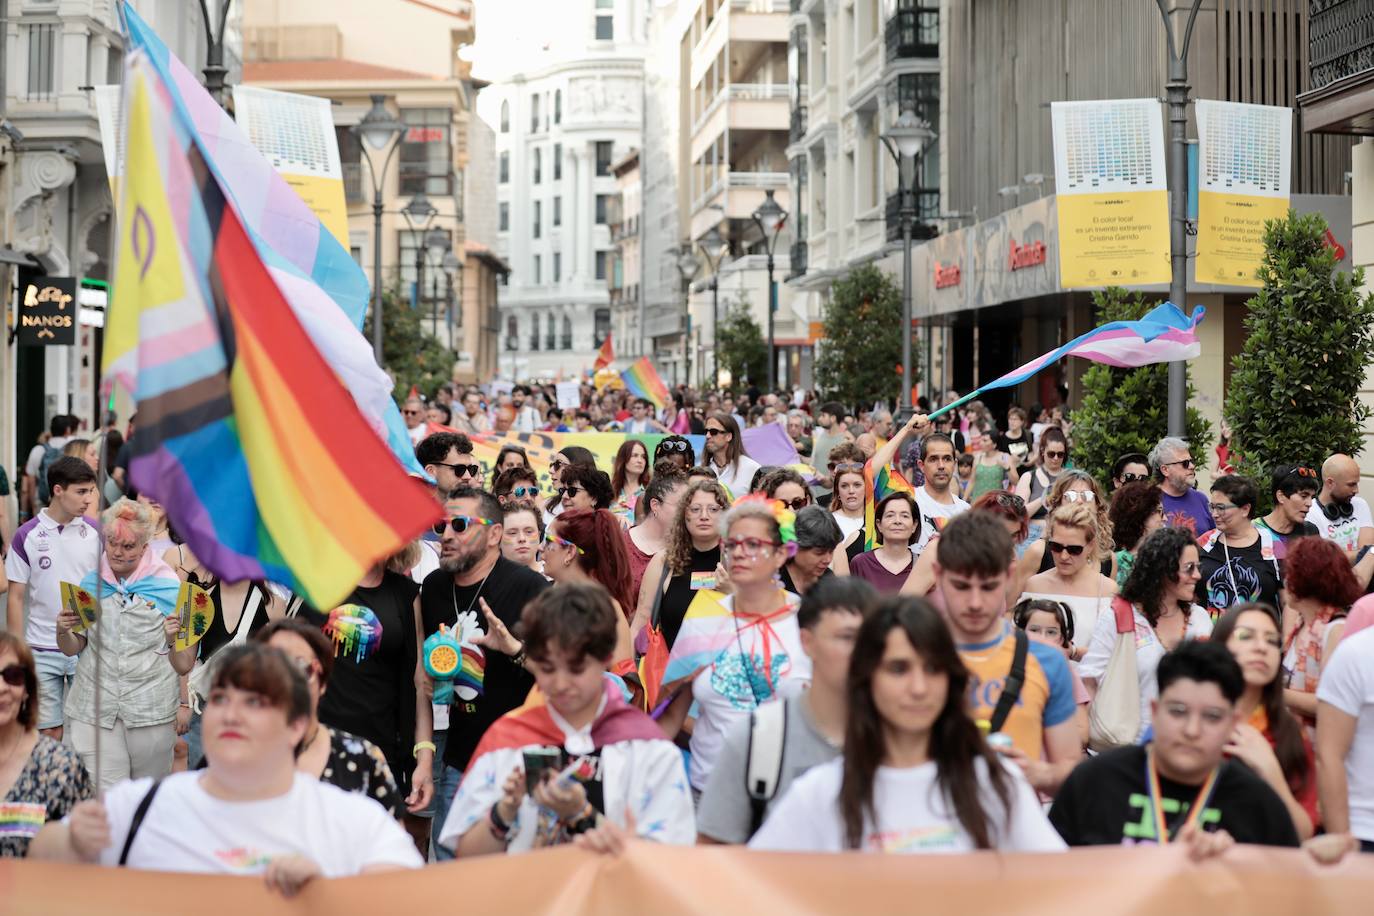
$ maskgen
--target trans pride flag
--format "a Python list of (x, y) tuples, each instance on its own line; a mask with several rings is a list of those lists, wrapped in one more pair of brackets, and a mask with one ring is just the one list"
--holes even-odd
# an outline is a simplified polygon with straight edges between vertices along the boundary
[(312, 338), (282, 289), (288, 275), (265, 264), (234, 202), (207, 163), (196, 128), (145, 51), (135, 50), (127, 60), (124, 110), (127, 117), (126, 165), (120, 210), (112, 304), (106, 327), (104, 372), (123, 374), (135, 396), (140, 422), (128, 469), (133, 486), (164, 504), (171, 520), (200, 560), (223, 580), (266, 579), (286, 585), (316, 608), (334, 607), (348, 595), (372, 563), (389, 556), (439, 516), (438, 507), (422, 485), (409, 479)]

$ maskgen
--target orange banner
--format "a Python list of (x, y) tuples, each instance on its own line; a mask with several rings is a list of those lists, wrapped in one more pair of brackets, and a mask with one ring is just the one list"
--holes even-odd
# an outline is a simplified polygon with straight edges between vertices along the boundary
[(291, 901), (267, 892), (260, 879), (154, 873), (0, 859), (0, 913), (22, 916), (179, 916), (187, 911), (260, 916), (415, 914), (449, 911), (560, 916), (672, 916), (676, 914), (890, 914), (935, 913), (1067, 916), (1128, 916), (1132, 914), (1286, 916), (1295, 914), (1367, 913), (1374, 896), (1374, 856), (1352, 854), (1336, 867), (1321, 867), (1300, 852), (1251, 847), (1236, 847), (1218, 861), (1196, 866), (1186, 861), (1182, 848), (1096, 848), (1057, 854), (922, 856), (761, 854), (728, 847), (673, 848), (639, 841), (620, 858), (598, 857), (569, 848), (517, 856), (492, 856), (408, 872), (314, 882)]

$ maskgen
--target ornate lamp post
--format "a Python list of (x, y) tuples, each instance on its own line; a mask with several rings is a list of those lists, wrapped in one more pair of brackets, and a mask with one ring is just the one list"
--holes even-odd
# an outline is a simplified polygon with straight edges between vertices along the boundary
[[(373, 345), (375, 358), (379, 366), (383, 364), (382, 349), (382, 243), (383, 187), (385, 174), (400, 143), (395, 143), (406, 129), (406, 125), (392, 115), (386, 105), (387, 96), (380, 94), (371, 95), (372, 107), (358, 124), (349, 129), (361, 140), (360, 146), (371, 176), (373, 191), (374, 238), (373, 317)], [(380, 156), (383, 150), (388, 150), (380, 169), (375, 166), (373, 155)]]

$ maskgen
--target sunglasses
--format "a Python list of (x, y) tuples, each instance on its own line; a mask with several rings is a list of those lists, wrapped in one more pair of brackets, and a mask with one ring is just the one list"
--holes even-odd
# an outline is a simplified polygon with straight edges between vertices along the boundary
[(1025, 513), (1025, 500), (1017, 494), (1001, 493), (995, 497), (996, 504), (1005, 508), (1011, 509), (1019, 513)]
[(833, 473), (862, 472), (864, 465), (860, 463), (843, 462), (833, 465)]
[(686, 440), (664, 440), (656, 447), (656, 453), (670, 452), (674, 451), (687, 452), (691, 446)]
[(1066, 456), (1066, 452), (1061, 450), (1057, 450), (1053, 451), (1045, 451), (1043, 454), (1046, 459), (1064, 459)]
[(25, 682), (27, 674), (27, 670), (24, 666), (17, 664), (12, 664), (0, 670), (0, 679), (3, 679), (4, 683), (12, 687), (17, 687), (22, 686)]
[(416, 416), (421, 415), (424, 411), (420, 410), (410, 409), (406, 409), (401, 412), (405, 415), (411, 415)]
[(809, 500), (804, 497), (797, 497), (789, 501), (778, 499), (782, 504), (791, 508), (794, 512), (799, 511), (809, 505)]
[(480, 476), (482, 467), (478, 464), (449, 463), (439, 462), (434, 462), (435, 467), (444, 467), (450, 469), (455, 475), (460, 477), (465, 476), (473, 477)]
[(1176, 464), (1181, 466), (1185, 469), (1190, 469), (1194, 467), (1194, 461), (1190, 457), (1176, 461), (1161, 463), (1161, 468)]
[(1047, 543), (1050, 550), (1053, 554), (1067, 553), (1070, 556), (1079, 556), (1083, 554), (1085, 550), (1085, 545), (1068, 545), (1052, 540), (1048, 540)]
[(1299, 466), (1295, 466), (1288, 472), (1290, 476), (1294, 475), (1307, 478), (1318, 479), (1317, 472), (1310, 468)]
[(573, 486), (563, 487), (558, 488), (557, 492), (560, 498), (570, 497), (575, 498), (579, 493), (586, 492), (585, 488)]
[(457, 515), (450, 518), (434, 523), (431, 530), (437, 535), (442, 536), (447, 528), (451, 527), (456, 534), (462, 535), (474, 526), (489, 526), (494, 524), (490, 519), (461, 515)]
[(720, 435), (724, 435), (728, 432), (723, 429), (716, 429), (708, 428), (704, 431), (707, 437), (714, 437)]
[(1095, 493), (1091, 491), (1071, 491), (1065, 491), (1062, 495), (1062, 499), (1069, 503), (1075, 503), (1080, 502), (1091, 503), (1095, 502)]
[(1140, 482), (1149, 481), (1151, 476), (1147, 474), (1125, 473), (1120, 476), (1122, 483)]
[(510, 491), (509, 495), (518, 498), (534, 497), (538, 496), (539, 492), (538, 488), (533, 486), (516, 486)]
[(1209, 510), (1214, 514), (1239, 508), (1238, 506), (1232, 503), (1208, 503)]
[(570, 463), (561, 459), (554, 459), (549, 462), (549, 468), (550, 472), (557, 472), (564, 468), (569, 467)]
[(545, 542), (559, 547), (575, 549), (579, 555), (586, 555), (583, 549), (572, 542), (557, 536), (552, 531), (546, 532)]
[(1200, 564), (1197, 562), (1190, 562), (1180, 567), (1180, 575), (1192, 575), (1200, 571)]

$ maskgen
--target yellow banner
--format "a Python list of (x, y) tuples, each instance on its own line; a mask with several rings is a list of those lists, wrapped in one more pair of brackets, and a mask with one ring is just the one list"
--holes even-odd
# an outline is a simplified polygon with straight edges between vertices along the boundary
[[(580, 446), (588, 449), (595, 457), (598, 468), (611, 475), (617, 450), (627, 438), (645, 442), (651, 465), (655, 448), (666, 435), (662, 434), (586, 433), (541, 433), (512, 433), (501, 436), (473, 436), (474, 456), (482, 466), (484, 480), (489, 486), (492, 482), (491, 470), (495, 467), (501, 446), (509, 444), (524, 448), (531, 466), (537, 474), (540, 488), (545, 496), (552, 496), (554, 491), (548, 469), (549, 463), (559, 450), (568, 446)], [(704, 437), (686, 436), (693, 446), (697, 460), (701, 462), (704, 449)]]
[(1166, 190), (1075, 194), (1059, 194), (1057, 198), (1061, 285), (1066, 288), (1143, 285), (1169, 282), (1171, 278), (1168, 200)]
[(996, 916), (1131, 916), (1135, 914), (1244, 914), (1248, 916), (1290, 916), (1301, 913), (1366, 913), (1374, 896), (1374, 855), (1351, 854), (1337, 866), (1319, 867), (1302, 852), (1243, 845), (1204, 865), (1190, 863), (1182, 846), (1080, 849), (1058, 854), (889, 855), (857, 853), (823, 855), (755, 853), (735, 847), (672, 847), (636, 840), (618, 857), (600, 857), (568, 846), (522, 855), (497, 855), (357, 878), (313, 880), (292, 900), (268, 891), (262, 878), (162, 873), (0, 858), (0, 912), (24, 916), (181, 916), (196, 899), (198, 912), (289, 916), (431, 912), (460, 888), (465, 912), (560, 916), (698, 916), (702, 914), (774, 913), (801, 916), (844, 913), (880, 916), (930, 912)]
[(1288, 198), (1230, 194), (1200, 190), (1198, 196), (1198, 222), (1195, 277), (1198, 282), (1254, 287), (1262, 286), (1256, 275), (1264, 250), (1263, 240), (1264, 226), (1267, 220), (1285, 218), (1289, 205)]

